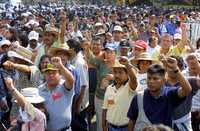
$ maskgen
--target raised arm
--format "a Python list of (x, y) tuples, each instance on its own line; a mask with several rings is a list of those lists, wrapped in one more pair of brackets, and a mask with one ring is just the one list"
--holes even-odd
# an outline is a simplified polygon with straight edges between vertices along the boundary
[(184, 97), (188, 95), (190, 94), (188, 93), (190, 93), (192, 89), (190, 85), (190, 84), (187, 79), (186, 80), (183, 74), (182, 74), (178, 67), (176, 59), (170, 57), (166, 59), (167, 61), (167, 70), (172, 71), (174, 72), (174, 76), (175, 74), (180, 84), (180, 87), (178, 92), (178, 96), (180, 97)]
[(31, 73), (31, 68), (29, 66), (21, 64), (14, 63), (8, 60), (9, 61), (4, 62), (3, 65), (5, 68), (10, 69), (15, 69), (21, 72), (27, 73)]
[(64, 76), (65, 80), (65, 87), (67, 90), (71, 90), (73, 88), (74, 80), (73, 75), (71, 73), (63, 64), (60, 57), (54, 57), (51, 59), (52, 63), (53, 64), (59, 69), (60, 73)]
[(137, 88), (137, 84), (138, 85), (136, 76), (137, 70), (134, 66), (129, 63), (128, 58), (123, 56), (122, 58), (121, 56), (119, 62), (124, 65), (125, 65), (129, 76), (129, 85), (132, 90), (135, 90)]
[(5, 78), (5, 82), (8, 89), (11, 93), (13, 97), (14, 96), (15, 97), (19, 106), (24, 107), (26, 102), (25, 98), (15, 87), (13, 83), (13, 80), (10, 78)]
[(177, 47), (182, 51), (184, 49), (188, 42), (187, 29), (185, 24), (182, 24), (181, 26), (182, 32), (181, 36), (182, 34), (182, 39), (181, 40), (178, 44)]

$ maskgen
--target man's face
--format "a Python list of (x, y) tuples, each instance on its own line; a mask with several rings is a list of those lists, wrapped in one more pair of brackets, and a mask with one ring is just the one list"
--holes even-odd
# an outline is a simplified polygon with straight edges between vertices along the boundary
[(147, 73), (147, 85), (150, 92), (155, 93), (159, 91), (160, 91), (161, 87), (162, 87), (165, 81), (165, 77), (158, 74), (152, 74), (152, 75)]
[(122, 48), (124, 47), (120, 48), (120, 52), (121, 56), (128, 56), (129, 48)]
[(199, 64), (198, 60), (194, 57), (190, 57), (192, 58), (187, 59), (187, 63), (189, 68), (189, 73), (192, 75), (197, 75), (198, 74), (198, 70), (197, 69), (199, 65)]
[(115, 41), (121, 41), (122, 35), (123, 35), (122, 32), (118, 31), (115, 31), (114, 30), (113, 35)]
[(105, 54), (105, 58), (108, 62), (112, 62), (115, 61), (115, 57), (116, 57), (115, 51), (107, 49), (106, 48)]
[(95, 54), (100, 52), (102, 47), (101, 45), (101, 41), (99, 39), (98, 41), (94, 41), (94, 43), (92, 45), (92, 51), (96, 53)]
[(165, 49), (169, 49), (171, 45), (171, 41), (172, 42), (170, 38), (171, 37), (166, 36), (162, 38), (161, 41), (161, 48)]
[(180, 39), (174, 39), (173, 41), (173, 45), (175, 46), (182, 40)]
[(56, 52), (56, 55), (54, 56), (59, 57), (60, 57), (62, 61), (62, 62), (64, 65), (68, 62), (69, 58), (69, 54), (66, 54), (68, 53), (61, 51)]
[(35, 40), (30, 40), (29, 43), (31, 48), (34, 49), (37, 47), (37, 41)]
[(112, 22), (118, 21), (117, 20), (118, 16), (116, 15), (118, 14), (114, 13), (111, 15), (111, 18)]
[(124, 72), (126, 71), (122, 68), (113, 68), (113, 73), (115, 82), (118, 84), (122, 84), (126, 81), (128, 80), (128, 76), (127, 72)]
[(136, 47), (134, 47), (133, 51), (135, 52), (133, 52), (135, 57), (137, 57), (142, 53), (146, 51), (145, 49), (141, 49)]
[(60, 77), (59, 71), (48, 71), (44, 72), (45, 79), (48, 85), (57, 85), (59, 83)]
[(52, 45), (54, 41), (55, 37), (53, 34), (54, 33), (49, 32), (45, 32), (43, 36), (43, 40), (44, 44), (48, 45)]

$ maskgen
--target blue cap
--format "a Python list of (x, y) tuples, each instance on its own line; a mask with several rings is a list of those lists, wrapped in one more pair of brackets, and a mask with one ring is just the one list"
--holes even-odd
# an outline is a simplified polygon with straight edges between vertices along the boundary
[(117, 45), (116, 45), (112, 43), (107, 44), (109, 43), (106, 44), (104, 49), (108, 49), (113, 51), (117, 49)]

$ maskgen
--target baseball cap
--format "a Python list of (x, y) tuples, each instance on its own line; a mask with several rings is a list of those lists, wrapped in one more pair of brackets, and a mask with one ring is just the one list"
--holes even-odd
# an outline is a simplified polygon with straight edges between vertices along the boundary
[(141, 40), (137, 40), (134, 44), (134, 47), (137, 48), (146, 50), (148, 45), (147, 44), (145, 41)]
[(105, 50), (108, 49), (113, 51), (116, 50), (117, 46), (113, 43), (109, 43), (108, 45), (108, 42), (105, 46), (104, 50), (105, 48)]
[(39, 37), (39, 33), (38, 33), (35, 31), (31, 31), (28, 36), (29, 41), (30, 40), (34, 40), (38, 41)]
[(121, 26), (116, 25), (113, 30), (114, 33), (116, 31), (123, 32), (123, 30)]
[(182, 39), (182, 35), (180, 33), (176, 33), (176, 35), (175, 33), (173, 38), (176, 39)]

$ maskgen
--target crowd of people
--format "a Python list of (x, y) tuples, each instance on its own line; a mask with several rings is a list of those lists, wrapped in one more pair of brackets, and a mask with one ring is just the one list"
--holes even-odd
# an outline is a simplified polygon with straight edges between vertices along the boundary
[(191, 43), (187, 33), (189, 29), (185, 23), (188, 22), (198, 22), (200, 19), (200, 11), (196, 9), (159, 9), (149, 6), (119, 7), (112, 6), (78, 5), (61, 6), (35, 5), (14, 7), (7, 5), (0, 8), (1, 17), (0, 22), (0, 130), (21, 131), (86, 131), (91, 130), (91, 125), (96, 126), (93, 130), (102, 131), (200, 131), (200, 49), (200, 39), (195, 43)]

